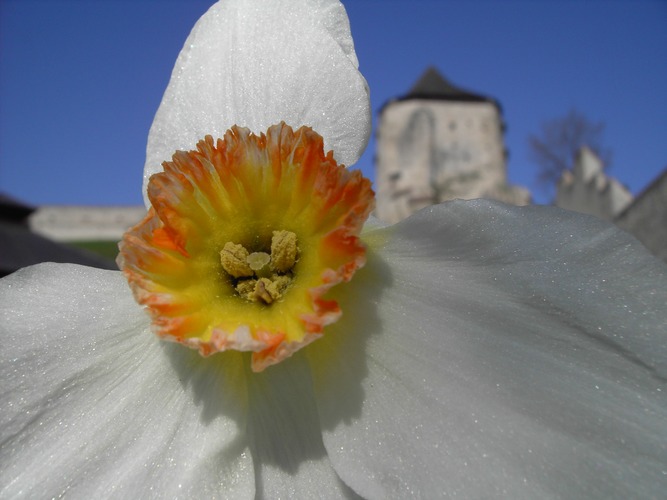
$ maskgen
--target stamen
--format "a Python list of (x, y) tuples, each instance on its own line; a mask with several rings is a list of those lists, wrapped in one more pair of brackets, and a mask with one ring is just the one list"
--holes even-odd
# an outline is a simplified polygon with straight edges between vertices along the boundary
[[(260, 300), (266, 304), (271, 304), (275, 299), (279, 297), (279, 294), (276, 294), (275, 288), (270, 280), (266, 278), (262, 278), (257, 281), (254, 293), (256, 300), (260, 301)], [(272, 288), (274, 293), (271, 294)]]
[(240, 296), (250, 301), (255, 301), (255, 291), (257, 283), (257, 280), (253, 278), (241, 281), (240, 280), (236, 286), (236, 290), (239, 295)]
[(254, 273), (252, 268), (248, 264), (247, 260), (249, 256), (249, 252), (240, 244), (235, 244), (231, 242), (227, 242), (220, 253), (221, 262), (224, 270), (229, 274), (235, 278), (248, 277), (253, 276)]
[(235, 289), (239, 296), (253, 302), (257, 302), (269, 305), (282, 297), (292, 281), (293, 270), (298, 252), (297, 239), (295, 233), (284, 230), (272, 232), (271, 255), (262, 251), (250, 253), (243, 245), (227, 242), (220, 253), (221, 263), (224, 270), (232, 277)]
[(271, 246), (271, 267), (278, 272), (285, 273), (292, 269), (296, 261), (297, 253), (297, 239), (295, 233), (283, 230), (281, 231), (273, 231)]

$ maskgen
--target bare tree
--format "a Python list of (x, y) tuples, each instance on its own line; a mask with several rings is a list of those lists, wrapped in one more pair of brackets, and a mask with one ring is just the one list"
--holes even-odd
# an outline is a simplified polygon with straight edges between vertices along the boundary
[(576, 156), (581, 147), (586, 146), (596, 153), (601, 160), (605, 169), (611, 162), (611, 150), (605, 147), (602, 142), (602, 138), (605, 126), (604, 122), (594, 123), (574, 108), (563, 117), (550, 120), (542, 124), (540, 134), (529, 136), (529, 150), (531, 158), (538, 166), (538, 184), (544, 189), (550, 191), (556, 184), (562, 175), (563, 171), (572, 167)]

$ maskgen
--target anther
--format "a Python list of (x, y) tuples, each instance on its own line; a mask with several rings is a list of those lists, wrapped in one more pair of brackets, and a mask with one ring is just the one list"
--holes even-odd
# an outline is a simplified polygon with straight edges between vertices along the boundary
[(235, 244), (228, 241), (220, 252), (221, 263), (224, 270), (230, 275), (235, 278), (250, 277), (254, 274), (253, 269), (249, 266), (247, 261), (249, 253), (241, 244)]
[(297, 238), (295, 233), (284, 230), (279, 231), (273, 231), (271, 246), (271, 265), (274, 270), (281, 273), (285, 273), (291, 270), (294, 266), (296, 261), (298, 249), (297, 248)]

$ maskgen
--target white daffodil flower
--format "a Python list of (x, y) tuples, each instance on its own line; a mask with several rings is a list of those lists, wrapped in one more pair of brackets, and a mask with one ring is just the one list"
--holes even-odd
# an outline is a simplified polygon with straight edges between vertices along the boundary
[(149, 136), (145, 176), (148, 217), (124, 236), (119, 260), (123, 273), (49, 263), (24, 269), (0, 281), (1, 390), (0, 497), (147, 498), (442, 498), (660, 498), (667, 490), (667, 268), (627, 234), (597, 219), (546, 207), (511, 207), (487, 201), (454, 202), (428, 208), (392, 227), (364, 221), (374, 204), (369, 182), (341, 165), (356, 162), (371, 132), (368, 91), (357, 65), (345, 10), (334, 0), (221, 0), (203, 16), (184, 45)]

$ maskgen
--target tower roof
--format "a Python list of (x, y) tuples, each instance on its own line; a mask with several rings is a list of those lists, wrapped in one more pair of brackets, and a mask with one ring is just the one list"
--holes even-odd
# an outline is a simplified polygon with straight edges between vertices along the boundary
[(495, 99), (485, 96), (477, 94), (455, 86), (442, 76), (435, 67), (430, 65), (406, 95), (398, 98), (398, 100), (421, 99), (446, 100), (453, 101), (478, 102), (490, 102), (500, 107), (498, 103)]
[(0, 192), (0, 220), (5, 221), (11, 221), (15, 223), (20, 223), (26, 220), (27, 218), (35, 209), (17, 200), (6, 194)]

